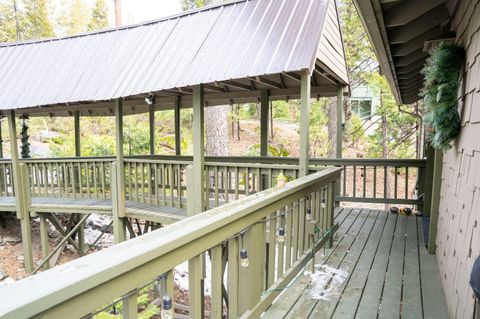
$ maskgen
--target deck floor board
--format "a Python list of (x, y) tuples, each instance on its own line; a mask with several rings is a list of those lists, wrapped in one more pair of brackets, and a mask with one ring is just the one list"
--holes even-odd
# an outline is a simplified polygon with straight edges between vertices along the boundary
[[(332, 249), (320, 250), (315, 260), (316, 264), (324, 265), (348, 271), (347, 280), (336, 287), (331, 295), (326, 294), (324, 299), (312, 298), (311, 291), (319, 288), (318, 283), (312, 282), (310, 275), (304, 274), (288, 289), (281, 294), (262, 318), (396, 318), (448, 318), (445, 300), (435, 256), (429, 255), (423, 244), (421, 224), (421, 217), (389, 214), (383, 211), (352, 209), (336, 210), (335, 220), (341, 225), (337, 231)], [(322, 283), (322, 288), (329, 288), (331, 280)]]

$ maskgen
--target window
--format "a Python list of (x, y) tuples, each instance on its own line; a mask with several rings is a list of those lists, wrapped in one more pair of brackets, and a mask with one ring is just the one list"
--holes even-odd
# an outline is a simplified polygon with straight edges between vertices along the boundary
[(372, 115), (372, 103), (371, 99), (358, 99), (356, 100), (351, 100), (351, 104), (352, 112), (356, 114), (361, 118), (363, 118), (368, 117)]

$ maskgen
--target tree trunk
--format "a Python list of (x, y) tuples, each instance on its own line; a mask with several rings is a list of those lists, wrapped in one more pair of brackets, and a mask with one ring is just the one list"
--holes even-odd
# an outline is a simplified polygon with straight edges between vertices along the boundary
[(206, 107), (204, 115), (205, 115), (206, 141), (206, 156), (228, 156), (228, 117), (229, 105), (223, 105), (221, 106), (214, 106)]
[(336, 149), (337, 129), (337, 125), (336, 121), (337, 117), (337, 107), (336, 103), (337, 99), (335, 98), (331, 98), (331, 103), (329, 104), (327, 112), (328, 112), (328, 134), (329, 144), (328, 157), (332, 158), (336, 158)]

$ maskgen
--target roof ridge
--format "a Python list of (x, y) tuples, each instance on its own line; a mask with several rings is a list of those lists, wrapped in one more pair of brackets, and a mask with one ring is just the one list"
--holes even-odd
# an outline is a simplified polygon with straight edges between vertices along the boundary
[(256, 0), (233, 0), (226, 3), (214, 4), (199, 8), (189, 10), (176, 14), (164, 17), (142, 22), (134, 24), (125, 25), (80, 33), (75, 35), (71, 35), (59, 37), (45, 38), (41, 39), (29, 40), (17, 42), (8, 42), (0, 43), (0, 48), (26, 45), (49, 42), (66, 40), (74, 38), (78, 38), (93, 35), (126, 30), (144, 26), (146, 26), (166, 21), (184, 17), (210, 10), (228, 6), (244, 2), (253, 1), (258, 1)]

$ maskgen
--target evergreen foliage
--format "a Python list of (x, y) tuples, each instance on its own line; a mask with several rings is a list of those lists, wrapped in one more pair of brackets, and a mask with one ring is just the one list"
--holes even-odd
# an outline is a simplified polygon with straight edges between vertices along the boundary
[(92, 14), (91, 19), (88, 25), (88, 30), (92, 31), (93, 30), (105, 29), (109, 26), (108, 21), (108, 10), (106, 6), (105, 0), (96, 0), (95, 4), (92, 10)]
[(465, 53), (462, 48), (454, 44), (441, 43), (439, 46), (433, 49), (422, 72), (425, 80), (421, 94), (424, 98), (427, 112), (424, 118), (426, 125), (427, 138), (431, 145), (436, 148), (445, 150), (451, 148), (450, 142), (456, 138), (460, 131), (460, 117), (458, 111), (458, 101), (457, 96), (460, 83), (459, 76)]
[(21, 119), (21, 131), (20, 135), (21, 145), (21, 158), (29, 158), (31, 157), (30, 152), (30, 147), (28, 131), (29, 128), (27, 124), (28, 116), (24, 115)]

